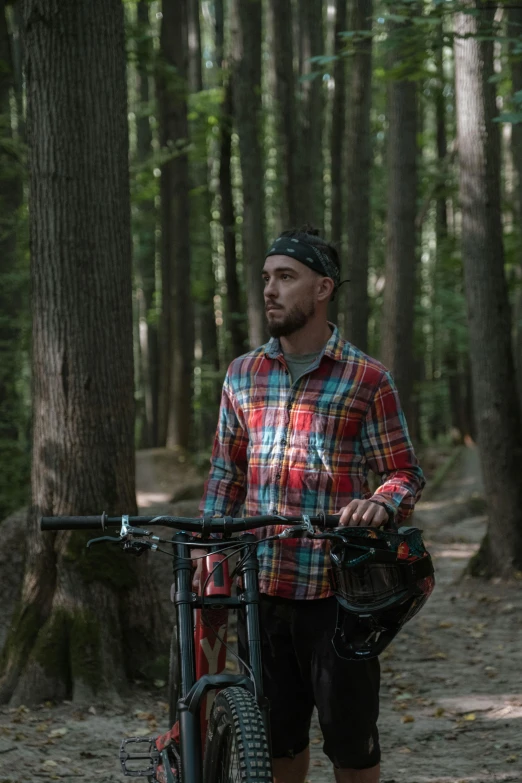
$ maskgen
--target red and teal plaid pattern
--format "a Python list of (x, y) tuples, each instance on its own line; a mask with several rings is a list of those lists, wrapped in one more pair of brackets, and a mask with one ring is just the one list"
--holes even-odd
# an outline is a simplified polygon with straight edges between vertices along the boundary
[[(411, 444), (406, 423), (392, 378), (383, 366), (340, 337), (335, 327), (324, 351), (308, 372), (292, 385), (279, 342), (277, 338), (231, 362), (224, 384), (218, 426), (214, 444), (210, 471), (200, 509), (204, 514), (239, 516), (244, 505), (244, 515), (276, 514), (289, 515), (336, 514), (354, 498), (373, 498), (396, 512), (396, 519), (401, 522), (410, 515), (425, 483)], [(328, 576), (329, 560), (327, 542), (296, 539), (261, 543), (258, 548), (260, 563), (260, 588), (263, 593), (297, 599), (317, 599), (332, 595)], [(384, 481), (372, 497), (368, 487), (367, 476), (370, 469)], [(281, 531), (282, 525), (255, 532), (259, 539)]]

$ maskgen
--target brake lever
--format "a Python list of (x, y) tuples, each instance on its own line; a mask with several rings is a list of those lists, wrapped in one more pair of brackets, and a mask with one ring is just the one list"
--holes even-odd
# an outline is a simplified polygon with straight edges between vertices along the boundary
[(121, 537), (116, 537), (105, 536), (89, 540), (86, 545), (88, 549), (92, 545), (104, 542), (119, 543), (123, 540)]
[(310, 519), (309, 515), (302, 514), (302, 523), (287, 528), (276, 536), (280, 539), (283, 539), (291, 537), (300, 532), (315, 535), (315, 531)]

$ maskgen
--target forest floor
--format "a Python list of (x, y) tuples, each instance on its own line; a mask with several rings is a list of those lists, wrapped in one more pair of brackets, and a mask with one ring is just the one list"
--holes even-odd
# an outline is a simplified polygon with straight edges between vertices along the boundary
[[(380, 728), (383, 754), (382, 783), (485, 783), (522, 782), (522, 582), (481, 581), (464, 576), (466, 565), (486, 529), (476, 450), (467, 447), (438, 489), (417, 507), (414, 523), (425, 531), (425, 541), (435, 558), (438, 586), (423, 611), (402, 631), (391, 648), (383, 653)], [(66, 702), (34, 708), (0, 708), (0, 783), (24, 783), (33, 777), (54, 780), (75, 777), (102, 783), (122, 783), (117, 753), (121, 737), (153, 734), (166, 729), (167, 711), (165, 684), (158, 680), (153, 688), (140, 685), (119, 704), (98, 702), (83, 704)], [(196, 499), (201, 489), (201, 474), (189, 465), (178, 464), (178, 486), (173, 487), (171, 462), (160, 451), (138, 454), (139, 501), (143, 513), (170, 510), (189, 515), (196, 514)], [(314, 722), (311, 738), (312, 758), (309, 783), (330, 783), (333, 779), (329, 761), (322, 755), (320, 730)], [(156, 560), (158, 581), (165, 595), (170, 581), (170, 561), (166, 558)]]

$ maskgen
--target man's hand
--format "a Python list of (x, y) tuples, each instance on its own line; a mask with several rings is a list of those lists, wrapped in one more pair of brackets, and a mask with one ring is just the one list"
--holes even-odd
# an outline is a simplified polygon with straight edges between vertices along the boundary
[(340, 510), (340, 526), (365, 526), (378, 527), (387, 522), (389, 517), (388, 512), (385, 507), (371, 500), (358, 499), (354, 499), (345, 507)]
[(201, 585), (201, 575), (204, 556), (208, 553), (204, 547), (198, 548), (193, 547), (190, 552), (194, 569), (195, 569), (193, 574), (192, 585), (194, 592), (199, 593)]

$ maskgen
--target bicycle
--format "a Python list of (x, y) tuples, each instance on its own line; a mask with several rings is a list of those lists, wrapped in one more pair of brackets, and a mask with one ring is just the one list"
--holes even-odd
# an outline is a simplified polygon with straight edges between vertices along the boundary
[[(272, 780), (269, 723), (269, 706), (263, 696), (259, 618), (258, 560), (256, 550), (259, 539), (247, 531), (276, 524), (286, 526), (281, 532), (261, 540), (283, 539), (303, 535), (315, 538), (335, 538), (336, 532), (317, 532), (315, 527), (324, 530), (338, 526), (339, 516), (263, 516), (237, 519), (205, 517), (201, 519), (167, 516), (143, 517), (123, 515), (109, 518), (105, 513), (100, 516), (42, 517), (41, 530), (103, 530), (120, 526), (119, 536), (104, 535), (89, 541), (87, 546), (105, 543), (121, 544), (125, 551), (138, 555), (148, 550), (160, 550), (160, 544), (172, 544), (174, 580), (170, 596), (176, 608), (169, 672), (169, 731), (157, 737), (135, 737), (123, 739), (120, 748), (120, 761), (123, 774), (132, 777), (147, 777), (151, 783), (232, 783), (267, 783)], [(247, 659), (241, 661), (245, 673), (232, 674), (224, 672), (228, 645), (226, 639), (228, 610), (241, 608), (244, 613)], [(199, 546), (206, 549), (199, 596), (192, 589), (192, 561), (189, 550)], [(234, 554), (241, 555), (235, 570), (242, 588), (236, 596), (231, 595), (231, 582), (228, 565)], [(178, 530), (171, 539), (162, 539), (141, 525), (166, 527)], [(243, 533), (239, 538), (232, 538), (232, 533)], [(222, 538), (209, 538), (213, 534), (220, 534)]]

